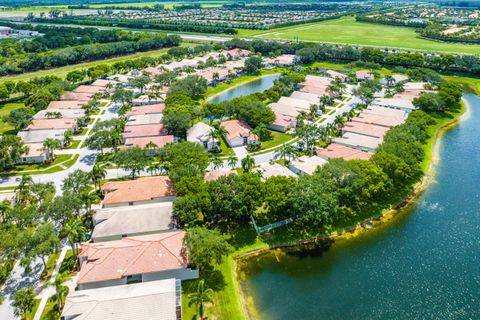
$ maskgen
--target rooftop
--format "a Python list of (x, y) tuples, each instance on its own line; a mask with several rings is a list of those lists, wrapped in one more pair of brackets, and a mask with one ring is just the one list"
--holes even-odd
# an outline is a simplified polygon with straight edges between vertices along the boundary
[(220, 169), (222, 170), (217, 170), (206, 172), (204, 177), (205, 181), (214, 181), (223, 176), (227, 176), (231, 174), (237, 175), (237, 172), (233, 170), (225, 169)]
[(172, 135), (165, 135), (161, 136), (156, 136), (140, 137), (126, 138), (125, 142), (125, 146), (130, 147), (138, 147), (143, 148), (147, 147), (147, 145), (151, 143), (155, 144), (158, 148), (163, 148), (166, 144), (175, 142), (174, 141), (174, 136)]
[(46, 155), (46, 151), (44, 147), (43, 148), (43, 143), (28, 143), (30, 144), (25, 144), (26, 147), (28, 147), (28, 152), (24, 155), (22, 156), (27, 157), (39, 157), (44, 156)]
[(108, 208), (97, 209), (93, 217), (95, 227), (92, 234), (92, 239), (101, 238), (128, 235), (136, 235), (171, 230), (176, 225), (172, 216), (172, 202), (162, 202), (143, 205)]
[(17, 133), (17, 136), (25, 143), (42, 143), (48, 138), (58, 139), (62, 141), (63, 141), (64, 137), (64, 134), (67, 129), (61, 129), (55, 130), (46, 129), (42, 130), (26, 131), (21, 131)]
[(411, 101), (405, 99), (397, 98), (377, 98), (370, 104), (373, 106), (394, 107), (392, 108), (408, 109), (413, 110), (416, 108), (415, 107)]
[(334, 143), (333, 143), (325, 148), (317, 148), (317, 155), (325, 159), (336, 158), (342, 158), (346, 160), (369, 160), (373, 154), (372, 153), (363, 151), (346, 146)]
[(79, 93), (83, 93), (92, 94), (99, 93), (104, 91), (104, 88), (100, 86), (88, 85), (81, 85), (75, 89), (74, 92)]
[(69, 118), (73, 119), (80, 118), (85, 116), (85, 111), (82, 109), (47, 109), (39, 111), (37, 114), (35, 114), (33, 118), (36, 119), (48, 118), (48, 113), (59, 113), (61, 116), (61, 118)]
[(73, 129), (77, 127), (76, 120), (77, 119), (65, 118), (60, 118), (56, 119), (33, 119), (31, 123), (26, 129), (27, 130), (35, 130), (54, 129), (52, 130), (59, 129)]
[(203, 122), (198, 122), (192, 126), (187, 132), (187, 141), (192, 142), (202, 143), (212, 138), (209, 137), (209, 133), (215, 129), (212, 126), (208, 125)]
[(168, 134), (163, 124), (159, 123), (155, 124), (135, 125), (126, 126), (124, 130), (123, 135), (124, 138), (143, 137), (164, 135)]
[(153, 319), (160, 320), (177, 320), (176, 309), (177, 304), (176, 291), (176, 279), (170, 279), (135, 284), (76, 291), (71, 291), (66, 298), (62, 314), (62, 318), (81, 320), (149, 320)]
[(129, 117), (126, 123), (126, 126), (133, 126), (151, 124), (160, 124), (163, 118), (163, 114), (159, 113), (155, 114), (144, 114), (134, 115)]
[(88, 93), (69, 92), (64, 94), (60, 97), (60, 100), (65, 100), (82, 101), (82, 103), (85, 103), (91, 100), (92, 94)]
[(323, 166), (326, 162), (327, 164), (327, 160), (324, 159), (317, 156), (302, 156), (290, 162), (290, 166), (294, 167), (305, 173), (310, 175), (314, 173), (318, 166)]
[(227, 139), (230, 140), (241, 137), (250, 136), (252, 135), (250, 126), (246, 123), (242, 121), (238, 120), (227, 120), (229, 121), (224, 121), (220, 124), (227, 132)]
[(267, 179), (274, 176), (276, 176), (297, 177), (297, 175), (287, 168), (277, 163), (269, 164), (271, 163), (267, 163), (260, 166), (260, 170), (264, 179)]
[(90, 243), (82, 244), (80, 249), (79, 258), (83, 260), (78, 275), (77, 283), (80, 284), (120, 279), (129, 275), (134, 275), (180, 269), (187, 267), (187, 262), (184, 255), (183, 240), (186, 231), (175, 231), (163, 233), (131, 237), (126, 237), (120, 240), (96, 243)]
[(165, 108), (165, 104), (163, 103), (159, 103), (161, 104), (156, 104), (140, 106), (136, 106), (132, 107), (131, 111), (127, 113), (127, 117), (135, 115), (155, 114), (162, 113)]
[(294, 91), (290, 96), (290, 97), (295, 99), (308, 101), (311, 103), (313, 103), (318, 104), (320, 100), (320, 95), (319, 95), (312, 93), (298, 91)]
[(346, 123), (342, 129), (343, 132), (351, 132), (363, 135), (381, 138), (384, 136), (389, 129), (388, 127), (381, 126), (360, 122), (351, 121)]
[(82, 107), (86, 102), (84, 101), (69, 100), (65, 100), (63, 101), (52, 101), (47, 108), (48, 109), (81, 109)]
[(378, 145), (382, 143), (383, 139), (349, 132), (347, 132), (341, 137), (333, 139), (336, 143), (349, 146), (357, 149), (371, 151), (376, 149)]
[(153, 177), (147, 177), (134, 180), (124, 181), (108, 181), (102, 186), (102, 190), (106, 193), (102, 204), (109, 204), (144, 201), (149, 201), (157, 198), (175, 196), (171, 180), (166, 176), (157, 176)]
[(377, 106), (369, 106), (369, 107), (361, 112), (364, 114), (372, 114), (384, 116), (395, 117), (401, 118), (405, 118), (405, 112), (402, 110), (400, 110), (388, 108)]
[(376, 114), (362, 112), (359, 116), (353, 118), (352, 121), (354, 122), (358, 122), (391, 128), (391, 127), (399, 125), (405, 122), (405, 119), (402, 117), (396, 117), (384, 116)]

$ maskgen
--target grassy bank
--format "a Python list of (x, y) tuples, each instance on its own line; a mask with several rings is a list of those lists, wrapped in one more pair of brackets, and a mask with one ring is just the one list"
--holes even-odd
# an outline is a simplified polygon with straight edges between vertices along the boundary
[[(294, 36), (298, 36), (300, 41), (340, 43), (344, 44), (374, 46), (381, 47), (400, 48), (444, 52), (476, 54), (480, 51), (480, 45), (474, 45), (455, 43), (450, 43), (423, 39), (419, 37), (414, 28), (384, 25), (361, 22), (356, 22), (354, 17), (343, 17), (343, 18), (314, 23), (274, 29), (265, 32), (259, 31), (254, 37), (274, 39), (280, 39), (293, 40)], [(246, 35), (251, 36), (253, 34), (250, 29)], [(243, 31), (239, 31), (241, 36)]]

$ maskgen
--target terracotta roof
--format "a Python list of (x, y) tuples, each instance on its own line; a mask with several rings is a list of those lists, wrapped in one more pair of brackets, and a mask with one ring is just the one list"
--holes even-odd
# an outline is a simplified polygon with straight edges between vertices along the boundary
[(132, 202), (154, 200), (152, 199), (163, 197), (175, 196), (175, 192), (173, 189), (172, 183), (169, 177), (165, 176), (158, 176), (154, 177), (147, 177), (134, 180), (124, 181), (108, 181), (102, 186), (102, 190), (106, 193), (102, 204), (110, 204)]
[(162, 74), (162, 70), (159, 69), (154, 67), (146, 67), (146, 68), (142, 70), (145, 72), (153, 75), (157, 75)]
[(127, 138), (125, 142), (125, 146), (132, 147), (137, 147), (144, 148), (150, 143), (154, 143), (159, 148), (163, 148), (166, 144), (175, 142), (174, 141), (174, 136), (172, 135), (167, 135), (163, 136), (157, 136), (141, 137)]
[(207, 172), (204, 177), (205, 181), (213, 181), (223, 176), (227, 176), (231, 174), (237, 175), (237, 172), (232, 170), (224, 169), (223, 170), (219, 170), (211, 171)]
[(366, 152), (346, 146), (334, 143), (331, 143), (328, 147), (324, 148), (317, 148), (317, 155), (321, 157), (326, 159), (335, 158), (342, 158), (346, 160), (351, 160), (355, 159), (360, 160), (369, 160), (373, 154), (369, 152)]
[(81, 101), (84, 103), (85, 103), (91, 100), (92, 94), (88, 93), (69, 92), (60, 97), (60, 100), (70, 100)]
[(352, 121), (357, 122), (365, 123), (375, 125), (392, 128), (391, 127), (399, 125), (405, 122), (405, 119), (402, 117), (396, 117), (384, 116), (376, 114), (362, 112), (359, 116), (353, 118)]
[(227, 130), (227, 139), (230, 140), (240, 137), (244, 137), (246, 136), (254, 138), (256, 137), (252, 132), (251, 134), (251, 129), (249, 125), (246, 123), (242, 121), (238, 120), (230, 120), (226, 121), (222, 121), (220, 125)]
[(325, 87), (321, 87), (309, 85), (304, 85), (299, 91), (307, 93), (315, 94), (319, 95), (323, 95), (327, 93), (326, 86)]
[(25, 144), (24, 145), (29, 148), (27, 153), (22, 156), (24, 157), (37, 157), (46, 156), (47, 153), (46, 152), (45, 148), (43, 147), (43, 143), (29, 143)]
[(86, 85), (81, 85), (75, 89), (74, 92), (77, 93), (82, 93), (93, 94), (101, 92), (105, 91), (104, 90), (104, 88), (100, 86)]
[(373, 80), (374, 78), (373, 74), (370, 71), (366, 70), (358, 70), (360, 71), (356, 71), (356, 75), (357, 79), (369, 79)]
[(382, 138), (386, 133), (389, 129), (388, 127), (385, 127), (374, 125), (359, 122), (355, 122), (351, 121), (346, 123), (343, 128), (342, 127), (343, 132), (351, 132), (359, 134), (373, 137)]
[(348, 77), (348, 76), (344, 74), (334, 70), (327, 70), (326, 72), (329, 76), (333, 78), (337, 78), (337, 77), (343, 80), (347, 79)]
[(32, 120), (31, 124), (27, 127), (27, 130), (54, 129), (73, 129), (77, 127), (76, 120), (76, 119), (63, 118), (60, 118), (56, 119), (36, 119)]
[(97, 86), (105, 88), (110, 82), (115, 88), (115, 85), (119, 83), (118, 81), (110, 80), (101, 79), (97, 79), (90, 85), (95, 86)]
[(129, 275), (134, 275), (187, 268), (187, 262), (184, 256), (183, 239), (185, 235), (185, 231), (176, 231), (157, 234), (132, 237), (126, 237), (121, 240), (95, 243), (82, 244), (79, 255), (79, 259), (85, 259), (81, 265), (77, 283), (80, 284), (120, 279)]
[(81, 108), (85, 103), (85, 101), (78, 101), (72, 100), (69, 100), (65, 101), (52, 101), (47, 108), (48, 109), (81, 109)]
[(138, 115), (151, 114), (162, 113), (165, 108), (165, 104), (163, 103), (159, 103), (161, 104), (157, 104), (149, 105), (132, 107), (132, 110), (126, 114), (127, 116)]
[(163, 124), (159, 123), (157, 124), (152, 124), (138, 125), (126, 126), (124, 130), (123, 135), (124, 138), (143, 137), (164, 135), (168, 134)]

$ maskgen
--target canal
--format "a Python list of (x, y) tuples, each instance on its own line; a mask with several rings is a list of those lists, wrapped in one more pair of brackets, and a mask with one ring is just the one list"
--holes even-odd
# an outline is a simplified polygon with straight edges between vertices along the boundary
[(252, 302), (249, 310), (253, 319), (320, 319), (324, 320), (341, 319), (480, 319), (480, 139), (480, 96), (464, 95), (471, 107), (469, 117), (444, 135), (440, 147), (440, 159), (435, 180), (411, 210), (403, 213), (392, 222), (348, 240), (336, 241), (328, 251), (309, 254), (305, 252), (287, 253), (278, 250), (250, 260), (246, 267), (240, 271), (243, 275), (240, 284), (248, 302)]
[(270, 74), (272, 75), (267, 75), (250, 82), (243, 84), (228, 90), (224, 91), (217, 95), (209, 99), (208, 98), (208, 102), (217, 103), (230, 100), (235, 98), (252, 94), (257, 92), (261, 92), (269, 89), (274, 86), (274, 81), (280, 77), (280, 74)]

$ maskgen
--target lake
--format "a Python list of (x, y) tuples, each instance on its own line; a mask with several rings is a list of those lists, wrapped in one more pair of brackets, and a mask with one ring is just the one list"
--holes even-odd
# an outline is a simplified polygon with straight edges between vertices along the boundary
[(255, 80), (238, 86), (228, 90), (224, 91), (208, 100), (208, 102), (217, 103), (230, 100), (235, 98), (252, 94), (257, 92), (261, 92), (269, 89), (274, 86), (274, 81), (280, 77), (280, 74), (270, 74), (272, 75), (267, 75)]
[(470, 116), (444, 135), (440, 146), (440, 161), (434, 181), (412, 209), (401, 214), (392, 222), (364, 233), (353, 239), (337, 241), (327, 251), (310, 254), (305, 252), (289, 253), (277, 250), (250, 260), (247, 268), (241, 270), (247, 274), (241, 284), (248, 301), (253, 301), (255, 311), (253, 319), (320, 319), (324, 320), (343, 319), (395, 319), (401, 320), (424, 319), (480, 319), (480, 139), (480, 97), (468, 94), (465, 97), (471, 105)]

